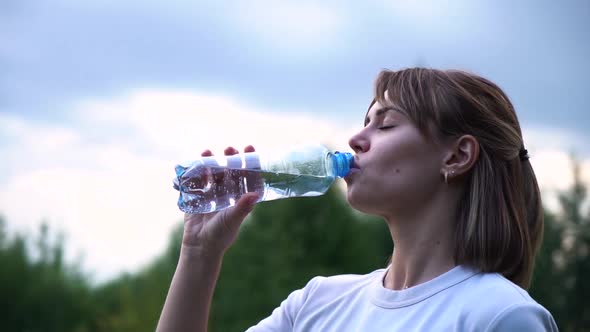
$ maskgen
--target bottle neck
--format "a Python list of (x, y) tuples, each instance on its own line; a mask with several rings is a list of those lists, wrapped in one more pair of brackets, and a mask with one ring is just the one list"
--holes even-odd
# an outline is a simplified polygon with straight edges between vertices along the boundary
[(345, 152), (343, 153), (338, 151), (329, 154), (332, 160), (332, 172), (334, 176), (342, 178), (346, 176), (350, 171), (351, 166), (353, 161), (353, 154)]

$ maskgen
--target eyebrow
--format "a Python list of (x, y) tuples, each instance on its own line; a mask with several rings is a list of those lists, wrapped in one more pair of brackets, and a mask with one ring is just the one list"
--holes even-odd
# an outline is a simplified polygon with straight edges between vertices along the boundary
[[(376, 111), (375, 117), (379, 117), (386, 113), (386, 112), (393, 111), (396, 109), (393, 107), (382, 107)], [(364, 126), (366, 126), (370, 121), (369, 117), (367, 115), (364, 122)]]

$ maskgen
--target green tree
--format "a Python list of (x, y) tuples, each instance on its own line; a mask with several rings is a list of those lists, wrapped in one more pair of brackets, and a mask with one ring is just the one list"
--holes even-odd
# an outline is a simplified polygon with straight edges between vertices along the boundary
[(566, 298), (560, 287), (556, 285), (561, 285), (562, 270), (556, 265), (555, 259), (559, 254), (561, 250), (561, 236), (563, 229), (557, 220), (555, 214), (545, 211), (543, 242), (536, 260), (535, 268), (532, 282), (530, 292), (533, 298), (545, 307), (551, 312), (558, 323), (561, 321), (560, 316), (563, 307), (566, 306)]
[(25, 237), (16, 234), (11, 240), (6, 235), (4, 228), (4, 220), (0, 218), (0, 265), (2, 269), (0, 277), (0, 312), (3, 330), (10, 331), (86, 331), (92, 316), (92, 307), (89, 301), (90, 289), (85, 278), (75, 266), (65, 266), (63, 258), (63, 236), (52, 237), (49, 228), (45, 223), (41, 225), (39, 236), (36, 241), (36, 248), (39, 259), (32, 259), (27, 246), (27, 241)]
[(95, 288), (92, 298), (96, 308), (96, 319), (97, 331), (113, 332), (136, 331), (150, 331), (155, 330), (179, 256), (182, 233), (182, 225), (180, 224), (171, 235), (168, 247), (164, 253), (143, 269), (133, 274), (125, 274), (105, 284)]
[(571, 188), (559, 196), (562, 211), (560, 219), (561, 227), (563, 227), (561, 242), (561, 255), (556, 258), (563, 260), (563, 276), (562, 283), (567, 309), (560, 312), (560, 316), (563, 320), (562, 327), (564, 331), (581, 331), (590, 329), (590, 304), (587, 299), (590, 294), (590, 286), (588, 282), (590, 275), (590, 261), (588, 261), (588, 254), (590, 247), (590, 215), (583, 211), (583, 205), (586, 200), (587, 188), (581, 180), (579, 163), (574, 162), (574, 182)]
[(584, 211), (587, 189), (580, 176), (580, 164), (573, 158), (573, 185), (567, 190), (559, 194), (560, 211), (555, 214), (546, 212), (544, 238), (544, 242), (539, 255), (531, 290), (531, 295), (547, 308), (553, 315), (558, 325), (562, 331), (585, 331), (590, 330), (590, 302), (586, 301), (590, 293), (590, 285), (586, 282), (590, 276), (590, 262), (587, 257), (590, 247), (590, 217), (588, 210)]

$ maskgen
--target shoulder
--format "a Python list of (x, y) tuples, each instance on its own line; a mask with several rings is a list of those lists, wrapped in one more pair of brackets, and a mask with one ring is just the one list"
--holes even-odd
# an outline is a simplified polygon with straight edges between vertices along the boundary
[(461, 300), (459, 301), (464, 308), (465, 327), (488, 326), (487, 331), (502, 331), (506, 330), (523, 331), (533, 330), (548, 331), (558, 330), (550, 313), (530, 296), (527, 291), (497, 273), (479, 273), (471, 278), (459, 288), (457, 293)]
[(374, 280), (383, 274), (386, 269), (380, 269), (364, 275), (356, 274), (348, 274), (329, 276), (317, 276), (309, 280), (304, 287), (291, 293), (287, 299), (289, 301), (295, 301), (302, 305), (310, 301), (316, 301), (320, 299), (333, 299), (338, 296), (363, 289)]
[(535, 302), (525, 302), (511, 305), (496, 315), (488, 327), (486, 331), (559, 331), (554, 320), (550, 313), (542, 306)]
[(488, 306), (503, 307), (511, 305), (515, 303), (528, 302), (534, 302), (526, 290), (523, 289), (498, 273), (477, 273), (462, 287), (471, 289), (465, 293), (465, 296), (474, 300), (480, 301), (485, 300)]
[(351, 299), (364, 292), (373, 281), (384, 274), (385, 269), (380, 269), (367, 274), (348, 274), (329, 276), (319, 276), (312, 278), (301, 291), (302, 307), (309, 309), (325, 306), (324, 305), (350, 301)]
[(377, 278), (382, 277), (385, 272), (385, 269), (379, 269), (367, 274), (359, 275), (361, 274), (345, 274), (326, 277), (320, 276), (313, 278), (305, 288), (309, 288), (310, 292), (315, 293), (320, 292), (325, 293), (338, 292), (340, 293), (354, 290), (359, 288), (363, 288)]
[(342, 303), (350, 303), (351, 297), (355, 296), (372, 280), (382, 274), (384, 270), (378, 270), (365, 275), (355, 275), (353, 274), (324, 277), (320, 276), (312, 278), (304, 287), (293, 292), (283, 301), (279, 307), (274, 310), (270, 316), (269, 316), (247, 331), (288, 331), (292, 330), (296, 323), (301, 324), (320, 311), (335, 304)]

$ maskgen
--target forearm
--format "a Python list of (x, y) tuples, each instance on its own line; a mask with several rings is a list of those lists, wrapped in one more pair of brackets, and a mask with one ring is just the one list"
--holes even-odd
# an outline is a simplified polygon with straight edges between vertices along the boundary
[(157, 332), (176, 331), (183, 331), (206, 332), (210, 307), (214, 290), (220, 271), (223, 253), (206, 255), (196, 248), (182, 246), (179, 260), (162, 312), (157, 328)]

